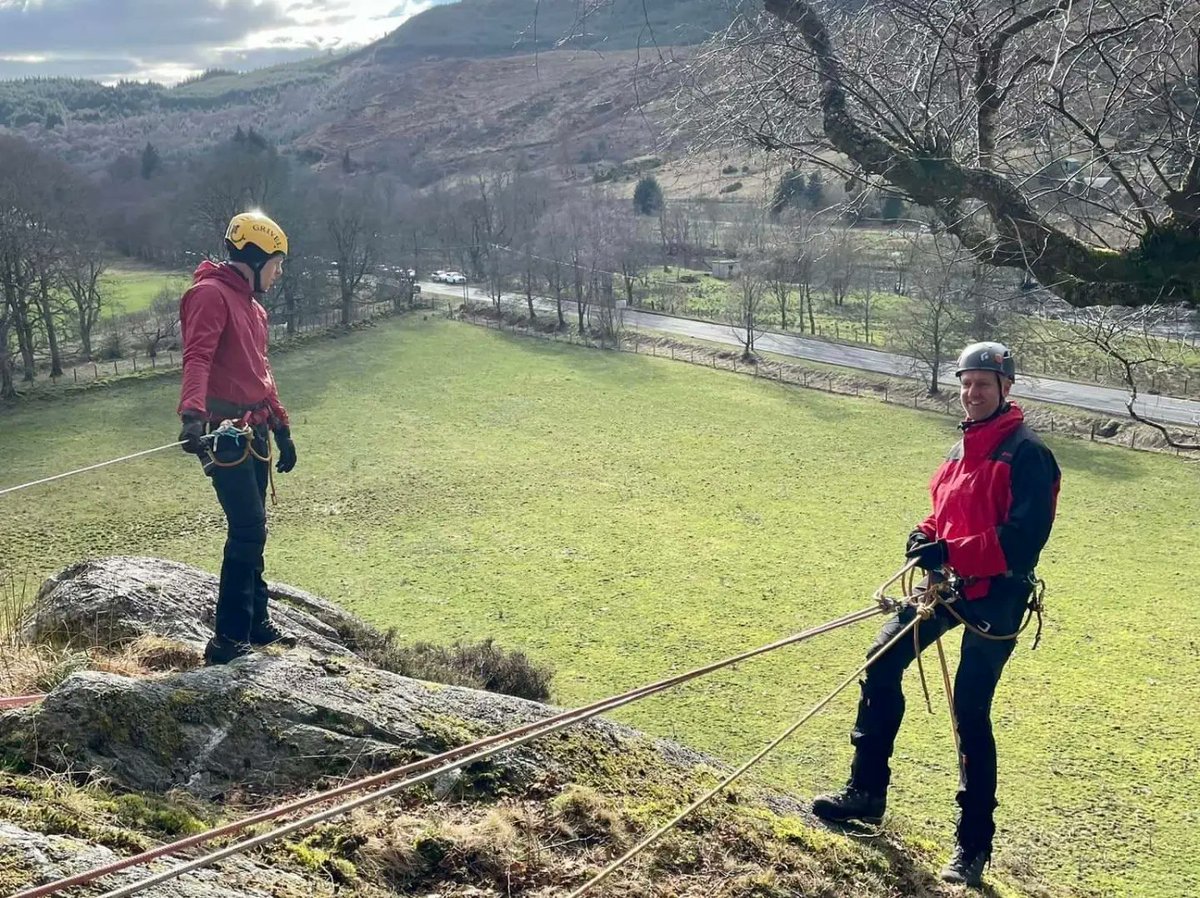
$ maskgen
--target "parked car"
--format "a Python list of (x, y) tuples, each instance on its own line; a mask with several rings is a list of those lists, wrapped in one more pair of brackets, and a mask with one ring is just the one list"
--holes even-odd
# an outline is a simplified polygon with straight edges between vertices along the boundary
[(433, 272), (430, 279), (434, 282), (444, 282), (448, 273), (444, 270), (439, 269)]
[(462, 285), (467, 283), (467, 279), (466, 276), (459, 272), (455, 271), (445, 272), (445, 277), (444, 282), (448, 284), (457, 285)]

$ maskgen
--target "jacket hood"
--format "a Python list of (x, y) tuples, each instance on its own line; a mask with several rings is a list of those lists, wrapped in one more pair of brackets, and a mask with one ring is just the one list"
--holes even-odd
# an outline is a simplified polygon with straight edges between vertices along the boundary
[(247, 296), (251, 295), (250, 285), (247, 281), (237, 270), (227, 263), (216, 263), (209, 260), (203, 260), (193, 272), (193, 284), (199, 284), (205, 282), (217, 282)]

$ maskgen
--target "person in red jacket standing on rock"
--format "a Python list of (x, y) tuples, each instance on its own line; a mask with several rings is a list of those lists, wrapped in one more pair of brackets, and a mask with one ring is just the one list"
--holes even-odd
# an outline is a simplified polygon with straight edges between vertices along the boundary
[[(1021, 409), (1007, 400), (1016, 372), (1012, 355), (1003, 344), (985, 341), (964, 348), (956, 367), (965, 419), (960, 426), (963, 436), (934, 475), (931, 485), (933, 511), (908, 537), (905, 555), (933, 576), (943, 576), (947, 568), (962, 578), (961, 599), (953, 606), (967, 622), (953, 693), (960, 748), (959, 818), (954, 855), (940, 873), (944, 881), (978, 887), (992, 850), (997, 784), (997, 758), (990, 717), (992, 699), (1034, 587), (1034, 568), (1053, 527), (1061, 475), (1053, 454), (1026, 424)], [(856, 752), (846, 788), (814, 799), (813, 812), (831, 822), (882, 821), (890, 778), (889, 761), (904, 712), (901, 676), (917, 655), (912, 639), (903, 639), (874, 661), (862, 681), (862, 696), (851, 740)], [(917, 626), (921, 651), (960, 621), (940, 605), (933, 617)], [(911, 605), (883, 627), (867, 657), (874, 657), (915, 615)]]
[[(254, 647), (272, 644), (295, 645), (295, 641), (281, 632), (269, 617), (267, 588), (263, 575), (266, 537), (266, 494), (270, 477), (268, 431), (273, 431), (278, 451), (277, 472), (290, 472), (296, 464), (296, 449), (291, 437), (287, 412), (280, 401), (267, 356), (268, 336), (267, 312), (255, 297), (268, 291), (280, 276), (289, 244), (285, 233), (274, 221), (257, 211), (234, 215), (224, 236), (229, 262), (201, 262), (179, 304), (184, 362), (179, 412), (183, 425), (180, 435), (183, 451), (199, 455), (227, 519), (227, 534), (221, 570), (214, 636), (204, 650), (206, 664), (223, 664), (250, 653)], [(213, 435), (226, 419), (251, 430), (248, 436)]]

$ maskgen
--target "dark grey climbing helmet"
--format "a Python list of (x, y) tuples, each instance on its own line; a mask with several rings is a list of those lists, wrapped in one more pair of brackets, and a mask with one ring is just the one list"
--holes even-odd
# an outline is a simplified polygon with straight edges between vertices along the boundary
[(963, 349), (958, 359), (956, 374), (959, 378), (966, 371), (976, 370), (991, 371), (1015, 381), (1015, 362), (1011, 351), (999, 342), (975, 342)]

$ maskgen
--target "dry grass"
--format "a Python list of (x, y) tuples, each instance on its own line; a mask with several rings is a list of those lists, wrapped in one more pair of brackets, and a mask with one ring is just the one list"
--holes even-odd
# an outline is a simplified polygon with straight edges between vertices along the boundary
[(20, 632), (22, 623), (34, 610), (37, 595), (29, 588), (28, 579), (0, 572), (0, 697), (34, 694), (49, 692), (71, 675), (82, 670), (97, 670), (132, 677), (144, 677), (192, 669), (201, 665), (203, 660), (199, 652), (180, 642), (155, 635), (144, 635), (132, 641), (111, 647), (79, 649), (45, 643), (35, 644), (23, 639)]

